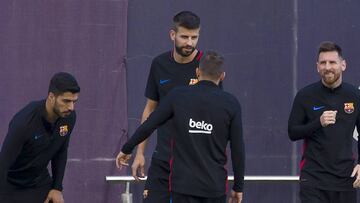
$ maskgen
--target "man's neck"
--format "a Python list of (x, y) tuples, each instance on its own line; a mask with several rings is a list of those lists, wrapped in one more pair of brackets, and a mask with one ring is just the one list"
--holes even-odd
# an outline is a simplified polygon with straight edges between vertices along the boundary
[(46, 113), (45, 118), (48, 122), (53, 123), (57, 120), (58, 117), (52, 109), (51, 106), (50, 102), (47, 98), (46, 100), (45, 107), (46, 112), (45, 110)]
[(179, 54), (174, 50), (173, 53), (174, 60), (178, 63), (185, 63), (183, 64), (191, 62), (195, 57), (197, 55), (198, 51), (196, 48), (193, 53), (190, 55), (186, 57), (182, 56)]
[(199, 76), (198, 80), (199, 78), (199, 81), (210, 81), (216, 84), (217, 85), (219, 85), (220, 81), (220, 79), (216, 80), (206, 77)]

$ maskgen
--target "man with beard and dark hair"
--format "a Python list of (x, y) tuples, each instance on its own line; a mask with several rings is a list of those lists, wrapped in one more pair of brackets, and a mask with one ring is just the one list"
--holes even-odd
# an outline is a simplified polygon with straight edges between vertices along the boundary
[(304, 141), (302, 159), (300, 165), (300, 198), (302, 203), (326, 203), (330, 202), (343, 203), (356, 203), (357, 199), (356, 188), (360, 188), (360, 167), (359, 163), (360, 151), (360, 145), (358, 141), (358, 161), (355, 161), (352, 149), (354, 128), (360, 129), (360, 94), (357, 88), (349, 84), (342, 81), (342, 73), (346, 68), (346, 62), (342, 55), (342, 51), (339, 45), (332, 42), (321, 42), (318, 52), (317, 69), (321, 77), (321, 81), (312, 84), (300, 90), (295, 97), (291, 113), (289, 118), (288, 129), (289, 136), (292, 141), (303, 139)]
[[(170, 31), (170, 37), (173, 42), (173, 49), (154, 58), (152, 62), (145, 92), (147, 100), (142, 117), (141, 122), (145, 121), (171, 89), (178, 86), (183, 86), (195, 84), (198, 81), (196, 75), (196, 68), (198, 67), (202, 52), (196, 49), (199, 37), (200, 27), (200, 18), (192, 12), (188, 11), (183, 11), (173, 16), (173, 27)], [(144, 202), (168, 203), (170, 199), (168, 188), (169, 174), (170, 173), (169, 166), (171, 141), (168, 135), (173, 133), (169, 131), (171, 123), (168, 123), (157, 130), (157, 143), (148, 172), (148, 178), (145, 185), (144, 198)], [(144, 169), (145, 162), (144, 153), (146, 140), (139, 145), (132, 167), (132, 174), (135, 179), (145, 176)]]
[[(76, 117), (74, 106), (78, 98), (80, 88), (75, 78), (69, 73), (61, 72), (54, 75), (51, 79), (47, 98), (43, 100), (31, 102), (18, 112), (15, 115), (10, 122), (8, 132), (3, 143), (0, 154), (0, 203), (22, 203), (26, 202), (37, 203), (64, 203), (62, 192), (62, 182), (67, 160), (67, 154), (70, 135), (75, 125)], [(51, 177), (48, 170), (48, 166), (51, 160)]]

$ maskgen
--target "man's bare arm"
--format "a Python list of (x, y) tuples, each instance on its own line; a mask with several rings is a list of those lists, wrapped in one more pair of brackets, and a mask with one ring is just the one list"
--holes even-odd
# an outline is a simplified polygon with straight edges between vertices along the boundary
[[(145, 176), (145, 161), (144, 154), (146, 146), (147, 140), (145, 140), (145, 141), (138, 145), (135, 158), (131, 168), (132, 168), (132, 176), (137, 180), (139, 180), (139, 177), (143, 177)], [(157, 107), (158, 103), (159, 102), (149, 99), (148, 98), (142, 115), (141, 123), (143, 123), (155, 109)]]

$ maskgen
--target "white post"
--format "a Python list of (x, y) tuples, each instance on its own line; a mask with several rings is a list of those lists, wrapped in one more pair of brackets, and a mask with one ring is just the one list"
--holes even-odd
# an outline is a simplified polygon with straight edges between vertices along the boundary
[(122, 203), (133, 203), (133, 200), (132, 193), (130, 193), (130, 183), (128, 180), (126, 183), (126, 189), (125, 193), (124, 193), (121, 195)]

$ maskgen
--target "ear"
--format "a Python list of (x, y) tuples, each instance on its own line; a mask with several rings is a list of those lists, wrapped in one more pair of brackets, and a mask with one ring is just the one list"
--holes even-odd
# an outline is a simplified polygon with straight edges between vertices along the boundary
[(343, 60), (341, 62), (341, 67), (342, 71), (345, 71), (346, 69), (346, 62), (347, 61)]
[(54, 93), (50, 92), (49, 91), (48, 96), (51, 100), (52, 99), (55, 97)]
[(56, 98), (54, 93), (50, 92), (48, 94), (48, 99), (50, 102), (54, 102)]
[(226, 76), (225, 72), (222, 72), (221, 76), (220, 74), (220, 81), (223, 81), (225, 78), (225, 74)]
[(316, 62), (317, 72), (319, 73), (320, 72), (319, 69), (319, 64), (320, 63)]
[(172, 29), (169, 31), (169, 34), (172, 41), (176, 41), (175, 40), (176, 31)]

